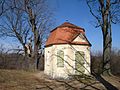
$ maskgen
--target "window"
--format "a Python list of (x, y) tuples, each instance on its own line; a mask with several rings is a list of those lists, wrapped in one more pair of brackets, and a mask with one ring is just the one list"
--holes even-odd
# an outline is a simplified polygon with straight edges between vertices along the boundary
[(84, 65), (85, 63), (84, 56), (84, 52), (78, 51), (75, 53), (75, 73), (77, 74), (81, 74), (81, 72), (84, 73), (85, 71)]
[(60, 67), (64, 67), (64, 52), (62, 50), (58, 50), (60, 51), (57, 51), (57, 66)]

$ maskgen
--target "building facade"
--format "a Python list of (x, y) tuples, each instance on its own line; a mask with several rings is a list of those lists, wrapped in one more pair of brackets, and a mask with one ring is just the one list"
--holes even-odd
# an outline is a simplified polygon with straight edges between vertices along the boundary
[(73, 75), (90, 74), (90, 47), (91, 45), (87, 39), (85, 35), (85, 30), (82, 28), (68, 22), (66, 22), (52, 30), (46, 42), (45, 49), (45, 58), (44, 73), (48, 75), (53, 78), (69, 78), (69, 76)]

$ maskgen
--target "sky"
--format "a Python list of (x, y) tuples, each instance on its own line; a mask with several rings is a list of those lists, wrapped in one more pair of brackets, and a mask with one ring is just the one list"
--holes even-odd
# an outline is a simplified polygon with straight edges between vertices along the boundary
[[(54, 8), (55, 17), (54, 17), (56, 20), (56, 26), (58, 26), (63, 23), (67, 21), (66, 20), (71, 23), (81, 27), (85, 29), (86, 35), (88, 39), (92, 45), (91, 49), (93, 50), (91, 51), (102, 51), (103, 46), (102, 33), (100, 28), (95, 28), (95, 19), (91, 14), (85, 0), (50, 0), (51, 7)], [(115, 49), (116, 48), (120, 49), (120, 24), (115, 24), (117, 25), (112, 25), (112, 38), (113, 36), (112, 45)]]
[[(102, 44), (103, 46), (102, 37), (102, 33), (100, 28), (96, 28), (94, 27), (95, 25), (95, 19), (91, 14), (89, 11), (89, 9), (87, 5), (86, 4), (85, 0), (48, 0), (49, 2), (50, 7), (51, 5), (51, 10), (52, 10), (54, 14), (53, 19), (55, 19), (55, 23), (56, 23), (53, 28), (54, 28), (62, 24), (67, 21), (71, 23), (81, 27), (85, 29), (85, 32), (88, 39), (92, 45), (91, 50), (93, 52), (98, 51), (102, 51)], [(112, 38), (113, 36), (112, 45), (115, 49), (116, 48), (120, 49), (120, 24), (116, 24), (118, 25), (112, 25)], [(11, 39), (0, 39), (0, 44), (4, 44), (8, 47), (12, 47), (19, 46), (19, 45), (15, 40), (10, 38)]]

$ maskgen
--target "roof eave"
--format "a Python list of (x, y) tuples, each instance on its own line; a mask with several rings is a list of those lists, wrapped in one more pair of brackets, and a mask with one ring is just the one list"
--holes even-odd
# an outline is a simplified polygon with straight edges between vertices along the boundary
[(80, 45), (91, 46), (89, 47), (93, 46), (89, 43), (90, 44), (81, 44), (69, 43), (55, 43), (53, 44), (45, 45), (45, 47), (49, 47), (55, 45), (67, 44), (72, 45)]

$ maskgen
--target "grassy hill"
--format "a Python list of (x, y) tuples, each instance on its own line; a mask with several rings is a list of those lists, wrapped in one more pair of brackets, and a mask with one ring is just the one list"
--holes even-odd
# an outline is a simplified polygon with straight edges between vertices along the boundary
[[(12, 70), (8, 70), (0, 69), (0, 90), (106, 90), (104, 86), (105, 85), (103, 85), (98, 81), (93, 81), (92, 83), (86, 82), (84, 83), (86, 84), (81, 83), (81, 81), (73, 80), (55, 80), (51, 79), (42, 72), (31, 72)], [(104, 77), (104, 79), (111, 83), (116, 87), (118, 88), (118, 90), (120, 89), (120, 78), (112, 76), (113, 77)], [(83, 81), (85, 81), (84, 79)]]
[(35, 76), (34, 78), (32, 74), (34, 73), (22, 71), (10, 70), (0, 70), (0, 90), (35, 90), (37, 84), (38, 84), (37, 80), (35, 80)]

